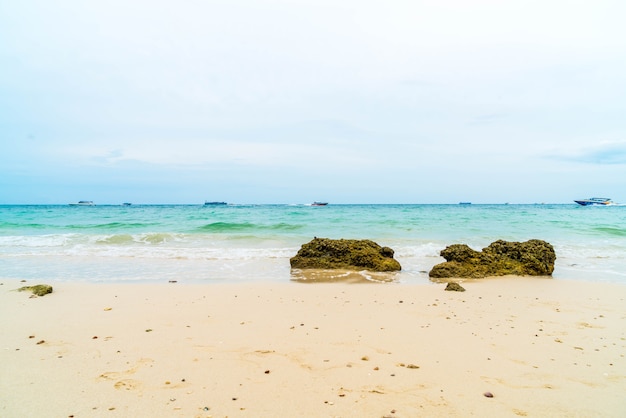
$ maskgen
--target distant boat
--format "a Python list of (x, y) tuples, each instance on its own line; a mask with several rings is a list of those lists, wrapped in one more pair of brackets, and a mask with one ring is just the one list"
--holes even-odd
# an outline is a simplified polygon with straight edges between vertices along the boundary
[(218, 201), (205, 201), (204, 204), (204, 206), (212, 206), (223, 205), (227, 205), (227, 203), (226, 202)]
[(86, 201), (82, 200), (76, 203), (71, 203), (68, 205), (73, 206), (95, 206), (94, 202), (92, 201)]
[(133, 204), (129, 202), (125, 202), (121, 205), (126, 206), (130, 206)]
[(610, 198), (605, 198), (591, 197), (593, 198), (578, 200), (573, 200), (578, 204), (584, 206), (588, 206), (597, 205), (601, 206), (614, 205), (614, 201), (613, 203)]
[(460, 205), (471, 205), (471, 202), (459, 202)]
[(324, 206), (328, 205), (328, 202), (320, 202), (316, 201), (312, 203), (311, 206)]

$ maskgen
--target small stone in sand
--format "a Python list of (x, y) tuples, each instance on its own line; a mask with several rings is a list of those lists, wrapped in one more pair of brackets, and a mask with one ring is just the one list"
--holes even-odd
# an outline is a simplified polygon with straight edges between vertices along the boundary
[(446, 287), (445, 290), (448, 291), (456, 291), (463, 292), (466, 290), (461, 285), (455, 282), (448, 282)]
[(488, 398), (492, 398), (495, 396), (490, 392), (485, 392), (483, 395)]

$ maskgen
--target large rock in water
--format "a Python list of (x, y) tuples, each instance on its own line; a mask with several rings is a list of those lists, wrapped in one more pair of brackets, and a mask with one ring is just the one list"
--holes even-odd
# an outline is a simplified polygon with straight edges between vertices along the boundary
[(329, 239), (316, 237), (308, 243), (304, 244), (295, 256), (290, 259), (291, 268), (310, 269), (363, 269), (380, 272), (397, 271), (402, 270), (399, 262), (393, 258), (394, 252), (391, 248), (381, 246), (370, 240)]
[(480, 252), (474, 250), (464, 244), (455, 244), (447, 247), (439, 254), (448, 261), (434, 266), (429, 273), (430, 278), (448, 278), (452, 277), (471, 278), (481, 278), (491, 276), (514, 275), (527, 276), (525, 275), (544, 276), (551, 275), (554, 269), (554, 264), (556, 257), (553, 246), (543, 240), (531, 240), (524, 242), (510, 242), (499, 240), (492, 243)]

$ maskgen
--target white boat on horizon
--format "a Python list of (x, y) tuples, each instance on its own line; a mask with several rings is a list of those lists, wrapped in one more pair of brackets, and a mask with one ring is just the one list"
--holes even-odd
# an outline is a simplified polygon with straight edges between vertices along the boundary
[(95, 206), (95, 203), (92, 201), (88, 201), (82, 200), (76, 203), (69, 203), (70, 206)]
[(593, 197), (588, 199), (574, 200), (574, 202), (580, 205), (585, 206), (604, 206), (615, 205), (615, 203), (609, 198), (603, 198)]

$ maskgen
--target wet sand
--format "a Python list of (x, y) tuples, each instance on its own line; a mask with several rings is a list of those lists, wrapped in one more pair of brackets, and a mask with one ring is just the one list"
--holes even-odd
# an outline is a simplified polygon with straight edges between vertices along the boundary
[(52, 283), (55, 292), (40, 298), (14, 290), (36, 282), (0, 281), (0, 416), (5, 417), (398, 417), (508, 417), (622, 417), (626, 413), (626, 286), (540, 278), (499, 278), (461, 283), (467, 292), (444, 292), (445, 285), (294, 283), (226, 284), (118, 284)]

